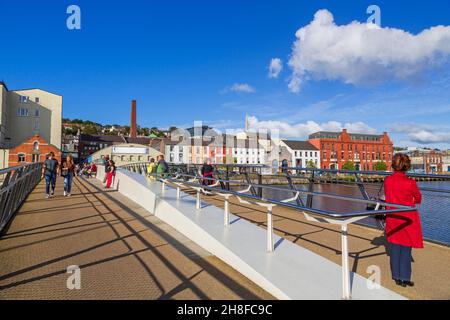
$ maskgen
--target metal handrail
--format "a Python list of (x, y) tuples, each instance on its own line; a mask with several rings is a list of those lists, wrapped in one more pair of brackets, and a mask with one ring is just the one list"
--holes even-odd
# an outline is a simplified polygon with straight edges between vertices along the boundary
[[(329, 169), (306, 168), (302, 167), (287, 167), (279, 169), (288, 170), (302, 171), (311, 172), (321, 172), (339, 174), (339, 173), (348, 174), (373, 175), (388, 176), (394, 174), (394, 172), (388, 171), (367, 171), (351, 170)], [(450, 180), (450, 175), (442, 174), (422, 174), (416, 173), (406, 172), (406, 175), (410, 177), (421, 178), (431, 178), (446, 179)]]
[[(349, 201), (355, 200), (366, 203), (377, 204), (400, 208), (398, 209), (389, 209), (373, 211), (342, 213), (311, 208), (304, 206), (295, 205), (278, 200), (269, 198), (262, 198), (238, 191), (226, 190), (215, 187), (207, 186), (191, 182), (184, 181), (179, 179), (167, 178), (159, 178), (158, 180), (162, 182), (165, 181), (181, 183), (185, 185), (211, 191), (225, 193), (237, 196), (241, 196), (252, 200), (265, 202), (280, 206), (284, 206), (293, 209), (299, 210), (326, 217), (330, 217), (338, 219), (344, 219), (365, 216), (374, 216), (384, 214), (407, 212), (413, 210), (417, 210), (417, 208), (396, 204), (389, 203), (381, 201), (370, 201), (362, 199), (354, 199), (350, 197), (342, 197)], [(334, 196), (330, 194), (314, 193), (314, 195), (330, 197), (340, 199), (342, 196)], [(279, 190), (290, 191), (289, 189), (283, 189), (279, 188)], [(303, 191), (299, 190), (297, 191), (301, 193)], [(305, 191), (305, 193), (311, 193), (306, 191)], [(222, 180), (218, 181), (227, 182)]]
[(33, 163), (24, 165), (16, 166), (0, 170), (0, 177), (2, 177), (2, 183), (0, 187), (0, 234), (11, 220), (17, 210), (22, 204), (41, 179), (43, 163)]
[[(386, 202), (382, 200), (375, 200), (356, 198), (347, 196), (337, 195), (326, 193), (318, 192), (314, 192), (303, 190), (297, 189), (294, 191), (307, 195), (313, 195), (347, 201), (352, 201), (361, 203), (378, 205), (396, 207), (406, 209), (410, 209), (405, 211), (418, 210), (414, 207)], [(254, 187), (280, 191), (287, 192), (293, 192), (289, 189), (272, 186), (256, 184), (247, 184), (244, 182), (236, 180), (231, 180), (211, 178), (205, 178), (207, 177), (201, 179), (203, 179), (211, 181), (215, 181), (227, 183), (233, 183), (238, 182), (248, 187)], [(279, 204), (279, 200), (263, 198), (253, 196), (251, 197), (255, 199), (270, 200), (274, 202)], [(178, 174), (178, 176), (186, 177), (199, 178), (193, 175), (183, 174)], [(232, 191), (224, 190), (223, 189), (213, 188), (215, 190), (221, 190), (225, 192), (233, 193)], [(376, 215), (383, 214), (384, 212), (378, 210)], [(304, 206), (297, 206), (303, 210)], [(207, 189), (208, 189), (208, 186), (202, 186)], [(311, 208), (306, 208), (309, 210)]]

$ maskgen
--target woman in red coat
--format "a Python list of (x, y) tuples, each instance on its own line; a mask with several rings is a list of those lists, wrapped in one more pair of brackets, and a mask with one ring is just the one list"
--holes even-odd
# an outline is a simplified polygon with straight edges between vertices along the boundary
[[(419, 214), (417, 210), (392, 214), (388, 214), (386, 220), (386, 230), (387, 240), (390, 244), (390, 262), (392, 277), (397, 285), (405, 287), (414, 285), (411, 279), (412, 248), (423, 248), (422, 232)], [(394, 174), (385, 179), (384, 185), (385, 197), (387, 202), (414, 207), (421, 202), (422, 197), (415, 180), (408, 178), (405, 173), (411, 168), (411, 162), (408, 156), (403, 154), (397, 154), (393, 157), (392, 164)], [(386, 207), (389, 209), (396, 209), (393, 207)]]

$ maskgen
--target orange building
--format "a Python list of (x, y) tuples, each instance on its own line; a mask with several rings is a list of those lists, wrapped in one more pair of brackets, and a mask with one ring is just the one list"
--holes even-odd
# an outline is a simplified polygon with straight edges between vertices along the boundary
[(55, 146), (50, 144), (41, 137), (39, 135), (35, 135), (16, 147), (9, 149), (9, 157), (8, 161), (10, 167), (20, 165), (26, 163), (41, 162), (45, 161), (47, 154), (53, 151), (57, 160), (61, 163), (61, 151)]
[(346, 129), (341, 132), (318, 132), (310, 135), (308, 141), (321, 151), (321, 167), (324, 169), (342, 169), (343, 164), (347, 161), (354, 163), (356, 170), (361, 170), (368, 171), (375, 170), (375, 164), (378, 162), (383, 162), (387, 164), (388, 171), (390, 170), (393, 153), (393, 144), (385, 131), (382, 135), (356, 134), (348, 133)]

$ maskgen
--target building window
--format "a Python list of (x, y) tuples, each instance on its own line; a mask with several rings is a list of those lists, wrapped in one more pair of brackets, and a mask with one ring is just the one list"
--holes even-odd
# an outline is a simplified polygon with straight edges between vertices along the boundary
[(17, 116), (24, 117), (28, 116), (29, 113), (27, 108), (18, 108), (17, 111)]
[(27, 96), (19, 96), (19, 102), (22, 103), (28, 103), (29, 101), (29, 97)]
[(39, 109), (36, 108), (34, 114), (35, 117), (39, 117), (40, 116), (40, 112)]
[(19, 163), (27, 161), (25, 159), (25, 154), (21, 153), (19, 154), (18, 155), (18, 161)]
[(36, 103), (40, 103), (40, 98), (39, 97), (35, 97), (35, 101)]
[(32, 162), (35, 163), (39, 162), (39, 154), (33, 154), (32, 157)]
[(37, 141), (36, 140), (33, 144), (33, 148), (35, 151), (39, 150), (39, 142)]

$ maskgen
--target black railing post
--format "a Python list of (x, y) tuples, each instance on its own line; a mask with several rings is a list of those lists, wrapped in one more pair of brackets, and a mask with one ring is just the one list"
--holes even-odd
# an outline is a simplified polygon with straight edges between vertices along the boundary
[[(311, 176), (309, 179), (308, 192), (312, 192), (314, 191), (315, 175), (315, 171), (312, 171)], [(312, 194), (308, 194), (307, 197), (307, 201), (306, 205), (308, 208), (312, 208), (313, 202), (313, 196)]]
[(261, 199), (263, 196), (263, 189), (262, 187), (263, 181), (261, 172), (259, 172), (257, 173), (258, 177), (258, 183), (260, 186), (258, 189), (258, 195)]

